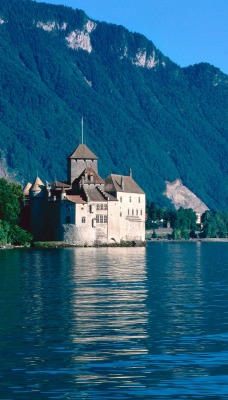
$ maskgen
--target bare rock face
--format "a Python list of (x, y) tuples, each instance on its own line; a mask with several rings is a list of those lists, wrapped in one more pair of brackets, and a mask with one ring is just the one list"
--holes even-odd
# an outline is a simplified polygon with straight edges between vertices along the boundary
[(196, 213), (202, 214), (207, 210), (209, 210), (207, 206), (191, 191), (185, 186), (183, 184), (181, 180), (177, 179), (176, 181), (172, 182), (170, 182), (166, 181), (166, 190), (164, 194), (168, 199), (170, 199), (176, 209), (178, 209), (182, 206), (185, 210), (186, 209), (192, 208)]
[(5, 155), (2, 149), (0, 147), (0, 178), (4, 178), (9, 180), (11, 181), (15, 181), (16, 177), (16, 171), (13, 175), (13, 173), (9, 171), (6, 160)]

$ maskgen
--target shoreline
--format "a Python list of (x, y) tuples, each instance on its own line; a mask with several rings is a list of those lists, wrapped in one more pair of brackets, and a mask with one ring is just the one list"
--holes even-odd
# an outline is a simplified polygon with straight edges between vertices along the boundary
[(0, 250), (26, 249), (41, 249), (39, 250), (45, 249), (68, 248), (109, 248), (132, 247), (146, 247), (150, 243), (186, 243), (207, 242), (214, 243), (218, 242), (223, 243), (228, 243), (228, 238), (206, 238), (184, 239), (176, 239), (178, 240), (163, 238), (152, 238), (144, 240), (146, 241), (141, 243), (130, 242), (126, 242), (118, 244), (99, 244), (92, 246), (88, 246), (69, 244), (61, 242), (38, 242), (29, 246), (16, 246), (9, 244), (0, 245)]
[(228, 242), (228, 238), (202, 238), (184, 239), (176, 239), (158, 238), (149, 238), (151, 239), (146, 239), (147, 244), (148, 243), (153, 242), (165, 242), (170, 243), (174, 242), (183, 243), (187, 243), (204, 242), (224, 242), (224, 243)]

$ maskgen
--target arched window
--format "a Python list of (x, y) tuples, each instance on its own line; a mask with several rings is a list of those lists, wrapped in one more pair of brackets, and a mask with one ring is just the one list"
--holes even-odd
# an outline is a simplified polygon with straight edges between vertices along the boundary
[(86, 222), (86, 218), (84, 217), (82, 217), (82, 223), (85, 223)]

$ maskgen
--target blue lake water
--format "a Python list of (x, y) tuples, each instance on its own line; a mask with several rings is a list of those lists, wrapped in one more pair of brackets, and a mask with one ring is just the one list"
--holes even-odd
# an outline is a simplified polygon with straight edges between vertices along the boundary
[(119, 399), (228, 399), (228, 243), (198, 243), (151, 243), (145, 248), (87, 248), (44, 250), (4, 250), (0, 252), (0, 400), (77, 399)]

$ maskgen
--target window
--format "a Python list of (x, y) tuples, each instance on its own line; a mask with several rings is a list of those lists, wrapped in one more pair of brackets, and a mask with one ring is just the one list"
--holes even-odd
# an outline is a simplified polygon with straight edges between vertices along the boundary
[(141, 198), (139, 196), (138, 198), (138, 203), (140, 203), (141, 202)]
[(97, 210), (100, 210), (100, 204), (97, 204)]
[(82, 221), (81, 219), (82, 223), (84, 223), (86, 222), (86, 218), (84, 217), (82, 217)]
[(136, 216), (138, 216), (138, 208), (136, 211)]
[(132, 216), (134, 216), (134, 209), (132, 209)]
[(142, 216), (142, 208), (140, 211), (140, 215)]
[(122, 212), (120, 212), (120, 217), (122, 217)]
[(120, 198), (120, 202), (122, 202), (122, 195)]
[(129, 198), (129, 202), (133, 201), (132, 200), (131, 195)]
[(108, 205), (106, 204), (104, 204), (104, 210), (107, 210), (108, 209)]
[(71, 222), (71, 217), (70, 216), (66, 216), (66, 224), (70, 224)]
[(128, 208), (128, 216), (130, 214), (130, 210)]
[(96, 222), (98, 223), (102, 223), (100, 224), (104, 223), (107, 223), (108, 221), (107, 215), (96, 215)]
[(101, 210), (103, 210), (103, 204), (101, 204), (100, 207)]

